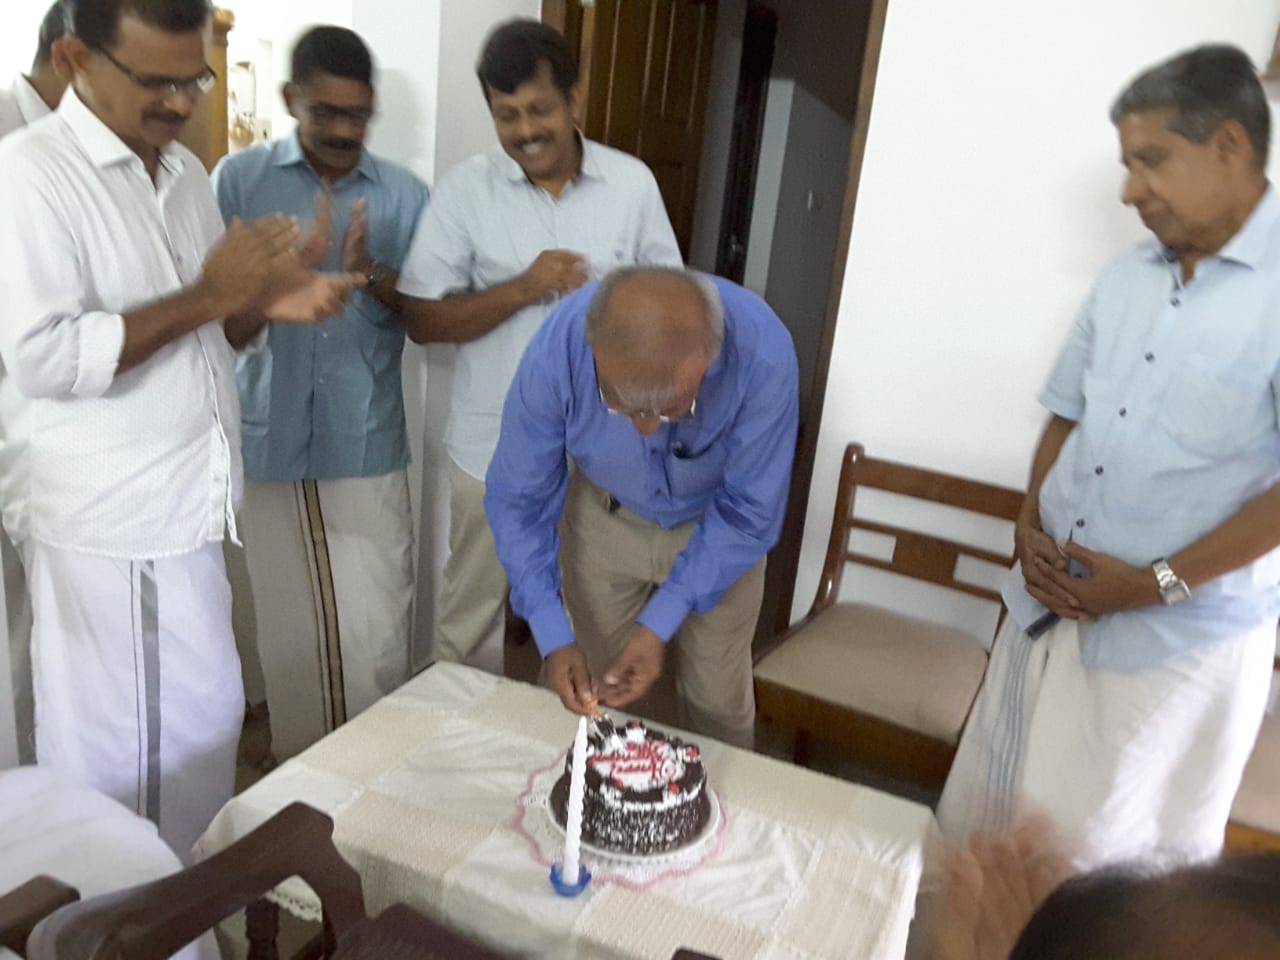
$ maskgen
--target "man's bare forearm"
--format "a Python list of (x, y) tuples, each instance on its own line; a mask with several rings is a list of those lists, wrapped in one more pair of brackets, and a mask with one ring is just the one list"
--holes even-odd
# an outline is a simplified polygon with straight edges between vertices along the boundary
[(1045, 478), (1057, 459), (1066, 440), (1076, 425), (1076, 421), (1061, 417), (1055, 414), (1045, 426), (1033, 458), (1026, 499), (1024, 503), (1023, 514), (1035, 523), (1039, 528), (1039, 496), (1041, 487)]
[(1189, 586), (1196, 587), (1248, 564), (1280, 545), (1280, 483), (1250, 501), (1236, 513), (1211, 531), (1167, 559), (1171, 567)]
[(116, 372), (117, 376), (143, 363), (164, 346), (217, 319), (222, 315), (221, 305), (199, 283), (175, 294), (124, 315), (124, 340)]
[(401, 312), (409, 336), (415, 343), (448, 342), (460, 343), (476, 339), (488, 333), (521, 309), (539, 299), (520, 276), (481, 292), (453, 294), (438, 300), (421, 299), (401, 294)]

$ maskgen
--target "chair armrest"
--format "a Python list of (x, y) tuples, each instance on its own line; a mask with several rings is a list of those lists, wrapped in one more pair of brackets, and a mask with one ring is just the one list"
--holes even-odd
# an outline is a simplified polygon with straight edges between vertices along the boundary
[(0, 897), (0, 948), (6, 948), (20, 955), (25, 955), (27, 939), (36, 925), (46, 917), (61, 907), (79, 899), (79, 894), (75, 889), (51, 877), (42, 875), (30, 880)]
[(344, 861), (332, 843), (333, 822), (328, 816), (302, 803), (293, 803), (256, 829), (208, 860), (158, 881), (84, 901), (55, 914), (37, 927), (29, 944), (29, 960), (163, 960), (236, 911), (244, 908), (290, 876), (299, 876), (320, 897), (328, 929), (334, 940), (365, 917), (359, 875)]

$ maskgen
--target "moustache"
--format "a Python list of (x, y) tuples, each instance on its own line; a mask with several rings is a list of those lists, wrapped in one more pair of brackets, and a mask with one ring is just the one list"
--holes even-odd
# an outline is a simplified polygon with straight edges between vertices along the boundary
[(549, 137), (535, 137), (516, 142), (516, 149), (524, 149), (526, 146), (539, 144), (544, 145), (548, 145), (553, 142), (553, 138)]
[(189, 119), (188, 115), (178, 113), (170, 111), (156, 111), (145, 113), (145, 119), (165, 124), (172, 124), (176, 125), (185, 123)]
[(335, 138), (322, 141), (322, 146), (330, 149), (342, 151), (352, 151), (359, 150), (362, 146), (362, 142), (359, 140), (344, 138)]

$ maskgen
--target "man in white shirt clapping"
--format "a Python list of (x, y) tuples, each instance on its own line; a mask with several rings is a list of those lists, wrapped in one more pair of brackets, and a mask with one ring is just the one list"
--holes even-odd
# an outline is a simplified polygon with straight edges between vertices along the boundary
[(312, 322), (337, 310), (357, 278), (313, 272), (304, 264), (317, 260), (292, 218), (278, 217), (223, 226), (204, 167), (176, 138), (215, 76), (205, 62), (202, 29), (211, 13), (207, 0), (64, 0), (68, 31), (62, 45), (72, 83), (55, 114), (0, 142), (0, 261), (6, 264), (7, 300), (0, 312), (0, 343), (6, 398), (0, 478), (5, 527), (22, 551), (34, 616), (32, 647), (37, 763), (62, 769), (156, 821), (161, 835), (182, 857), (231, 793), (243, 700), (221, 544), (225, 531), (235, 536), (234, 510), (243, 486), (233, 346), (251, 343), (268, 320)]

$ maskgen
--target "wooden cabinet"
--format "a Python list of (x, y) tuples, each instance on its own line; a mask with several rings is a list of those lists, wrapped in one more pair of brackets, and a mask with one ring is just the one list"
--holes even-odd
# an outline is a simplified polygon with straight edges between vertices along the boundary
[(210, 172), (218, 160), (228, 152), (228, 35), (234, 24), (234, 15), (229, 9), (216, 7), (206, 34), (206, 60), (217, 76), (216, 86), (200, 100), (192, 117), (185, 126), (180, 140), (200, 158)]

